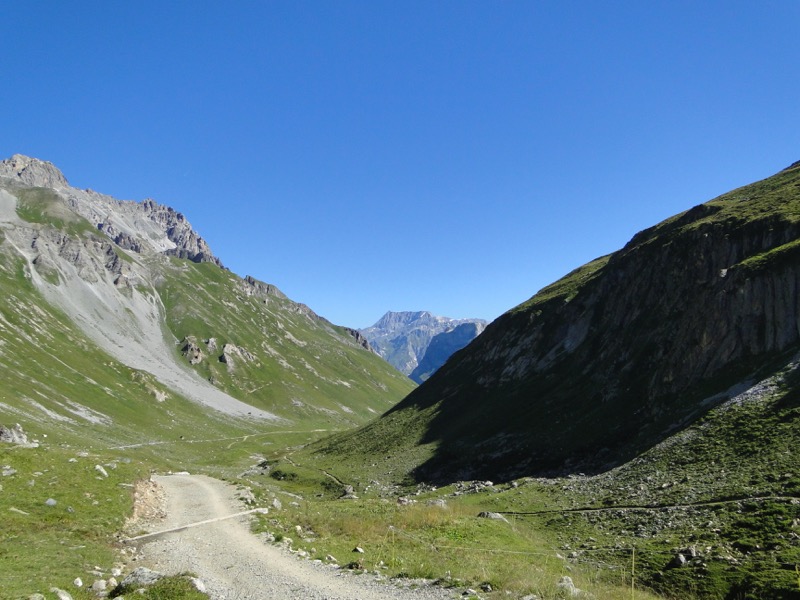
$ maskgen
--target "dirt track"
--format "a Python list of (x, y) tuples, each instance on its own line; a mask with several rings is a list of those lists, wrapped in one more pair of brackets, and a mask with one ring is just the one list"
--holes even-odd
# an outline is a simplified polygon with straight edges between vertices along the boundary
[[(142, 545), (143, 562), (151, 568), (169, 574), (192, 572), (204, 582), (211, 598), (218, 600), (278, 600), (295, 599), (322, 600), (440, 600), (457, 596), (455, 592), (433, 587), (404, 589), (376, 579), (374, 575), (356, 575), (324, 565), (298, 559), (284, 550), (265, 543), (250, 533), (247, 516), (220, 520), (161, 535)], [(225, 517), (245, 510), (235, 496), (233, 487), (221, 481), (199, 475), (173, 475), (153, 478), (166, 493), (166, 519), (150, 526), (150, 531), (160, 531)]]

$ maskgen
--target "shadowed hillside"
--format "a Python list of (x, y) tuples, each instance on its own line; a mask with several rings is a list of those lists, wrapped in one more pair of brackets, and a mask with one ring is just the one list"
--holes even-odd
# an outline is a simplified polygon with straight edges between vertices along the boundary
[(800, 345), (800, 165), (796, 164), (770, 178), (733, 191), (637, 234), (622, 250), (584, 265), (497, 319), (476, 340), (377, 422), (333, 442), (328, 449), (350, 455), (352, 448), (374, 448), (408, 471), (414, 480), (443, 483), (464, 479), (508, 480), (519, 476), (602, 472), (627, 461), (690, 424), (708, 410), (784, 365)]

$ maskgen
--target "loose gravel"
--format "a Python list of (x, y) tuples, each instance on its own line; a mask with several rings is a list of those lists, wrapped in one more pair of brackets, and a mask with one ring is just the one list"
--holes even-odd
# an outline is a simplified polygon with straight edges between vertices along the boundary
[(152, 477), (164, 492), (166, 517), (149, 523), (146, 528), (152, 532), (177, 528), (207, 520), (224, 519), (153, 537), (140, 547), (139, 559), (152, 569), (168, 574), (193, 573), (204, 583), (208, 594), (215, 600), (278, 600), (295, 599), (322, 600), (442, 600), (460, 596), (461, 590), (447, 590), (436, 586), (402, 587), (374, 574), (354, 574), (349, 571), (317, 561), (303, 560), (283, 549), (266, 543), (250, 532), (248, 516), (223, 518), (243, 510), (232, 485), (200, 475), (171, 475)]

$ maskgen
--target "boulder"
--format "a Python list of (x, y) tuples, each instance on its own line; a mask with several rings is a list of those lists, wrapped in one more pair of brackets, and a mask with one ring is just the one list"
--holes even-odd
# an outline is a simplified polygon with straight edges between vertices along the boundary
[(205, 356), (198, 344), (195, 336), (188, 336), (184, 339), (184, 343), (181, 350), (184, 357), (186, 357), (191, 365), (195, 365), (201, 362)]
[(508, 522), (506, 518), (502, 514), (495, 512), (491, 512), (483, 511), (478, 514), (478, 518), (485, 518), (495, 520), (499, 520), (504, 522)]
[(203, 581), (198, 578), (194, 577), (188, 577), (189, 581), (196, 590), (201, 593), (206, 593), (206, 587)]
[(0, 425), (0, 442), (9, 443), (25, 447), (38, 447), (38, 443), (30, 443), (26, 434), (19, 423), (10, 428)]
[(160, 573), (144, 567), (138, 567), (123, 579), (117, 588), (133, 588), (144, 587), (152, 585), (165, 576)]
[(583, 594), (581, 590), (575, 586), (570, 576), (562, 576), (556, 586), (560, 590), (561, 590), (569, 597), (577, 597)]
[(678, 553), (672, 560), (669, 564), (669, 567), (674, 568), (679, 568), (688, 565), (688, 560), (683, 553)]
[(356, 499), (359, 497), (354, 493), (354, 489), (352, 485), (345, 485), (341, 499)]

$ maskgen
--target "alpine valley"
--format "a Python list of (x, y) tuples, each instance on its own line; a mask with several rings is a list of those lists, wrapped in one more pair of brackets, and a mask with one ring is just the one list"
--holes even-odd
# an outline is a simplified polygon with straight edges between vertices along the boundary
[[(250, 507), (261, 507), (254, 530), (298, 555), (414, 586), (441, 586), (457, 597), (552, 599), (563, 598), (800, 599), (800, 246), (800, 164), (686, 211), (635, 235), (623, 249), (580, 267), (490, 323), (453, 321), (425, 313), (387, 313), (374, 327), (359, 331), (332, 324), (269, 284), (229, 272), (183, 215), (150, 199), (135, 203), (72, 187), (55, 165), (17, 154), (0, 164), (0, 387), (0, 484), (4, 535), (0, 542), (0, 598), (27, 598), (119, 561), (122, 571), (142, 558), (119, 544), (141, 487), (151, 472), (192, 470), (234, 482)], [(94, 591), (73, 588), (77, 599), (96, 598)], [(194, 590), (163, 596), (144, 597), (198, 598)], [(389, 359), (394, 351), (401, 373), (370, 349)]]

